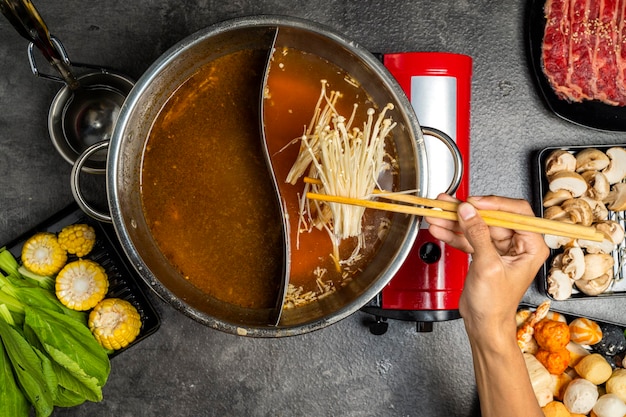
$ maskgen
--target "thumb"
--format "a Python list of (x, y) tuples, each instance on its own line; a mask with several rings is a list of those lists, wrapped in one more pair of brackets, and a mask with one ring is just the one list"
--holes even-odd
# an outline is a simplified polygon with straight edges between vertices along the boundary
[(458, 208), (459, 224), (466, 238), (474, 250), (473, 257), (475, 261), (477, 257), (481, 257), (488, 253), (490, 255), (496, 252), (491, 239), (489, 228), (482, 218), (480, 216), (474, 206), (468, 203), (461, 203)]

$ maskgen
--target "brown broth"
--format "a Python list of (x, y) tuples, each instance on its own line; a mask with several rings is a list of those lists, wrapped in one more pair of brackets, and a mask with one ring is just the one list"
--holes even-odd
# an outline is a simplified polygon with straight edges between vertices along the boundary
[(203, 67), (180, 87), (170, 98), (158, 116), (151, 130), (143, 158), (141, 192), (145, 215), (152, 234), (162, 252), (190, 283), (219, 300), (249, 308), (270, 308), (276, 305), (283, 264), (283, 247), (281, 219), (263, 155), (259, 129), (259, 90), (262, 82), (267, 51), (245, 50), (221, 57)]
[[(354, 102), (359, 105), (354, 125), (362, 127), (367, 109), (373, 106), (366, 93), (360, 86), (346, 76), (344, 71), (320, 57), (290, 48), (283, 48), (275, 52), (268, 79), (264, 104), (264, 120), (267, 145), (281, 195), (286, 207), (290, 223), (291, 257), (290, 283), (307, 291), (318, 291), (315, 269), (320, 268), (326, 271), (322, 278), (324, 282), (330, 281), (335, 288), (368, 263), (380, 243), (379, 234), (383, 221), (389, 217), (382, 211), (366, 210), (363, 225), (366, 247), (361, 251), (362, 259), (350, 267), (346, 277), (346, 270), (338, 272), (331, 257), (332, 243), (326, 231), (315, 229), (309, 233), (301, 233), (298, 237), (298, 195), (305, 188), (301, 179), (294, 185), (286, 183), (285, 179), (298, 154), (299, 142), (286, 147), (293, 139), (301, 136), (310, 122), (320, 94), (322, 78), (328, 81), (328, 90), (338, 90), (343, 94), (336, 107), (339, 113), (347, 117), (352, 113)], [(356, 246), (356, 238), (342, 241), (340, 248), (341, 259), (347, 259)], [(393, 181), (392, 173), (386, 173), (380, 182), (392, 189)]]

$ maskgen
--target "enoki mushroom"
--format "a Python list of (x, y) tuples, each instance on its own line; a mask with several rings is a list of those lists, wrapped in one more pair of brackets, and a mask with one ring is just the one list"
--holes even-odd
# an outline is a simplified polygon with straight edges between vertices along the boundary
[[(367, 119), (361, 128), (352, 126), (359, 105), (354, 105), (352, 113), (348, 119), (337, 113), (336, 102), (342, 95), (334, 90), (327, 94), (327, 82), (322, 80), (321, 92), (310, 124), (301, 138), (299, 154), (287, 177), (286, 181), (293, 184), (308, 170), (307, 176), (319, 180), (318, 184), (307, 183), (300, 199), (299, 232), (309, 230), (313, 226), (327, 231), (332, 241), (333, 249), (333, 259), (339, 272), (342, 264), (350, 264), (359, 257), (359, 252), (363, 245), (362, 220), (366, 208), (356, 206), (333, 203), (310, 202), (305, 196), (309, 192), (356, 198), (368, 198), (379, 185), (378, 180), (381, 173), (391, 168), (386, 158), (385, 139), (396, 125), (390, 118), (385, 118), (386, 112), (393, 109), (393, 104), (387, 104), (375, 118), (376, 111), (371, 108), (367, 110)], [(351, 256), (345, 260), (340, 260), (339, 247), (342, 239), (357, 237), (357, 245)]]

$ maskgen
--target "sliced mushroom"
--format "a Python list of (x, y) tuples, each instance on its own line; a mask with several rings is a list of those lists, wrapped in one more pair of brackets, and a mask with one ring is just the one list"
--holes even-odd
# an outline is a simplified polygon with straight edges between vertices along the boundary
[(544, 240), (547, 246), (552, 249), (559, 249), (570, 245), (573, 243), (574, 239), (566, 237), (556, 236), (557, 235), (544, 234)]
[(573, 222), (569, 213), (560, 206), (553, 206), (548, 208), (544, 212), (543, 217), (547, 219), (561, 221), (571, 223)]
[(578, 198), (586, 201), (590, 206), (592, 210), (594, 222), (604, 221), (604, 220), (608, 219), (609, 212), (604, 203), (601, 201), (596, 200), (587, 196), (583, 196)]
[(559, 269), (562, 269), (562, 259), (563, 255), (562, 252), (554, 256), (554, 257), (551, 262), (551, 267)]
[(625, 238), (625, 233), (624, 229), (618, 222), (611, 220), (607, 220), (596, 223), (594, 226), (597, 230), (603, 233), (609, 241), (616, 245), (620, 244)]
[(606, 204), (608, 209), (612, 211), (621, 211), (626, 210), (626, 183), (618, 183), (613, 185), (609, 194), (604, 200)]
[(573, 282), (566, 273), (559, 269), (554, 268), (549, 271), (547, 278), (547, 282), (548, 286), (547, 291), (555, 300), (566, 300), (571, 296), (573, 287)]
[(549, 177), (549, 191), (565, 190), (569, 191), (573, 197), (579, 197), (587, 191), (588, 185), (584, 178), (579, 174), (575, 172), (565, 171), (561, 171)]
[(569, 278), (573, 280), (577, 280), (581, 278), (585, 271), (585, 255), (582, 249), (579, 247), (572, 246), (567, 248), (564, 250), (561, 262), (561, 269)]
[(609, 254), (615, 249), (615, 245), (609, 239), (605, 239), (601, 242), (583, 239), (578, 239), (577, 241), (578, 245), (582, 248), (589, 254)]
[(607, 197), (610, 191), (610, 185), (609, 181), (603, 173), (599, 171), (586, 171), (581, 174), (588, 184), (588, 188), (585, 194), (593, 199), (601, 201)]
[(546, 167), (546, 175), (549, 176), (553, 175), (558, 172), (565, 171), (575, 171), (576, 167), (576, 159), (573, 154), (565, 150), (558, 149), (552, 152), (546, 159), (545, 165)]
[(580, 224), (586, 226), (591, 226), (593, 223), (593, 214), (592, 210), (590, 206), (585, 200), (577, 198), (573, 198), (565, 201), (560, 207), (566, 212), (568, 213), (573, 223)]
[(611, 184), (614, 184), (622, 181), (626, 176), (626, 149), (619, 147), (612, 147), (606, 151), (607, 156), (609, 157), (610, 161), (609, 165), (603, 171), (603, 172)]
[(612, 254), (602, 253), (595, 254), (586, 254), (584, 258), (585, 262), (585, 271), (580, 279), (585, 280), (592, 280), (598, 278), (612, 270), (614, 264), (614, 260)]
[(565, 201), (574, 197), (572, 195), (568, 190), (561, 189), (554, 191), (548, 191), (544, 197), (543, 202), (543, 206), (546, 208), (554, 206), (557, 206), (561, 204)]
[(603, 152), (595, 148), (586, 148), (579, 152), (576, 156), (576, 172), (580, 173), (586, 171), (592, 170), (593, 171), (600, 171), (604, 169), (609, 165), (610, 161), (609, 157)]
[(613, 270), (611, 269), (604, 274), (597, 278), (589, 280), (580, 280), (576, 281), (576, 286), (579, 290), (587, 295), (593, 296), (598, 295), (606, 291), (611, 284), (613, 277)]

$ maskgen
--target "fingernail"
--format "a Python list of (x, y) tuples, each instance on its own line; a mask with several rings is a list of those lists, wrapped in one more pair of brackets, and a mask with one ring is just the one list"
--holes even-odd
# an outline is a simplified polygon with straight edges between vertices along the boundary
[(477, 213), (475, 207), (470, 204), (466, 203), (462, 203), (459, 207), (458, 212), (459, 216), (464, 220), (468, 220), (474, 217)]

